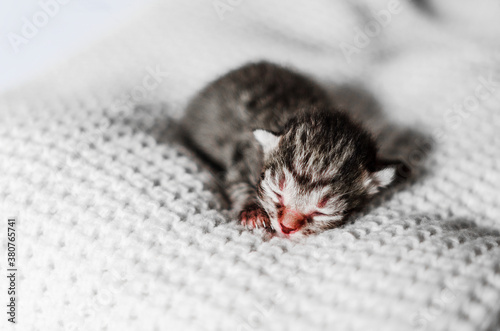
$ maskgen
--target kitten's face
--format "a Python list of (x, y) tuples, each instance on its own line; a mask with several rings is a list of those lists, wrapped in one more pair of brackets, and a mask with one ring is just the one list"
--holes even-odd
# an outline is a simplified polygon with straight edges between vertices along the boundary
[[(386, 168), (375, 172), (369, 171), (359, 159), (356, 145), (345, 142), (338, 146), (328, 140), (326, 144), (314, 140), (314, 132), (305, 130), (307, 137), (302, 139), (296, 139), (302, 135), (298, 129), (281, 136), (276, 136), (266, 131), (257, 130), (253, 133), (262, 146), (265, 157), (265, 165), (258, 186), (258, 200), (267, 213), (273, 229), (279, 234), (285, 236), (302, 236), (320, 232), (340, 225), (347, 215), (352, 211), (359, 208), (382, 187), (387, 185), (392, 181), (394, 174), (394, 168)], [(315, 139), (320, 140), (321, 136)]]
[(292, 172), (285, 168), (280, 169), (280, 171), (273, 171), (269, 168), (264, 170), (258, 189), (258, 197), (261, 204), (266, 211), (270, 219), (273, 229), (278, 233), (285, 235), (291, 235), (295, 236), (313, 234), (334, 227), (340, 223), (348, 212), (349, 204), (347, 200), (347, 195), (343, 194), (335, 187), (334, 183), (330, 184), (326, 183), (312, 187), (306, 185), (302, 185), (295, 177)]
[[(368, 171), (360, 172), (359, 176), (360, 180), (349, 186), (340, 180), (336, 182), (323, 182), (319, 181), (315, 184), (303, 183), (292, 172), (285, 168), (275, 171), (268, 167), (263, 173), (258, 188), (258, 199), (270, 218), (272, 228), (278, 233), (287, 236), (295, 236), (309, 235), (339, 226), (352, 211), (362, 206), (366, 200), (376, 193), (380, 183), (374, 183)], [(378, 175), (392, 177), (393, 173), (391, 168)]]

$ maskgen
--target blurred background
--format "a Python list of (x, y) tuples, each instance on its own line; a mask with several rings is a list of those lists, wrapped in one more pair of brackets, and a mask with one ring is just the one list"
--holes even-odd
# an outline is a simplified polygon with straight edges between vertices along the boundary
[[(245, 62), (264, 58), (305, 71), (328, 83), (346, 83), (363, 86), (375, 93), (391, 94), (386, 101), (387, 108), (407, 106), (404, 85), (409, 79), (423, 88), (422, 95), (433, 93), (457, 80), (462, 72), (495, 60), (498, 44), (498, 1), (485, 0), (472, 4), (468, 2), (420, 0), (416, 1), (320, 1), (310, 4), (303, 1), (276, 1), (269, 3), (240, 0), (191, 1), (183, 4), (173, 1), (121, 1), (31, 0), (20, 3), (4, 2), (1, 6), (0, 89), (10, 101), (14, 87), (40, 79), (65, 81), (58, 90), (59, 98), (69, 90), (84, 92), (81, 85), (92, 86), (92, 94), (99, 99), (114, 94), (115, 99), (135, 86), (149, 68), (160, 66), (170, 75), (153, 91), (149, 91), (143, 101), (167, 100), (181, 104), (200, 87), (214, 77)], [(48, 98), (54, 95), (54, 88), (41, 94)], [(435, 107), (434, 101), (424, 107)], [(402, 121), (408, 117), (395, 115)], [(411, 93), (421, 93), (412, 88)]]
[(44, 72), (47, 68), (56, 64), (87, 46), (124, 22), (135, 12), (148, 3), (148, 1), (123, 0), (123, 1), (108, 0), (70, 1), (50, 1), (28, 0), (23, 2), (5, 1), (0, 6), (0, 30), (2, 34), (0, 52), (0, 58), (2, 70), (0, 77), (0, 89), (5, 90), (20, 84)]
[[(500, 323), (500, 134), (500, 2), (496, 0), (467, 1), (463, 0), (274, 0), (134, 0), (4, 0), (0, 4), (0, 217), (19, 216), (21, 286), (18, 330), (465, 330), (498, 330)], [(321, 82), (349, 110), (383, 114), (386, 123), (378, 126), (391, 146), (384, 149), (398, 155), (419, 172), (406, 183), (382, 195), (350, 224), (297, 242), (276, 238), (267, 241), (261, 233), (247, 231), (220, 208), (220, 199), (209, 187), (210, 173), (165, 138), (172, 117), (182, 116), (184, 106), (192, 95), (216, 77), (244, 63), (263, 59), (294, 68)], [(5, 222), (0, 222), (1, 247), (5, 247)], [(3, 280), (0, 301), (6, 299)]]

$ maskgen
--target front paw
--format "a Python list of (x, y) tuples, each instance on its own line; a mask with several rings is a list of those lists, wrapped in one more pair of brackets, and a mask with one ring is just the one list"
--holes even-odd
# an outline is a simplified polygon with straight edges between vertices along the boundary
[(243, 208), (239, 215), (240, 222), (244, 226), (251, 229), (256, 228), (264, 228), (270, 226), (270, 221), (268, 216), (265, 210), (261, 206), (256, 203), (251, 203)]

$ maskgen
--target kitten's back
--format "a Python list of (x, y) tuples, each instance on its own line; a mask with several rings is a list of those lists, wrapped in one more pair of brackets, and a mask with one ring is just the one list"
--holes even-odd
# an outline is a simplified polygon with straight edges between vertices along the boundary
[(190, 143), (203, 153), (211, 158), (213, 162), (223, 167), (228, 167), (239, 148), (254, 148), (257, 154), (258, 146), (252, 133), (256, 128), (278, 133), (282, 131), (288, 121), (299, 111), (314, 108), (322, 108), (329, 107), (329, 101), (327, 95), (321, 87), (308, 78), (285, 68), (266, 62), (259, 62), (246, 65), (230, 72), (211, 83), (194, 97), (187, 107), (186, 114), (182, 123), (182, 128)]

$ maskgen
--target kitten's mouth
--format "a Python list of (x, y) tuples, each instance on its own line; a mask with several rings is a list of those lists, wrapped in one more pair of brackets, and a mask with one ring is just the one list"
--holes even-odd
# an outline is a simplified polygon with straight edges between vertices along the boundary
[(289, 235), (298, 231), (300, 229), (297, 229), (289, 228), (280, 223), (281, 230), (284, 234)]

